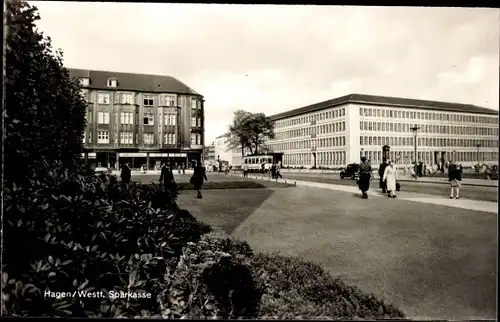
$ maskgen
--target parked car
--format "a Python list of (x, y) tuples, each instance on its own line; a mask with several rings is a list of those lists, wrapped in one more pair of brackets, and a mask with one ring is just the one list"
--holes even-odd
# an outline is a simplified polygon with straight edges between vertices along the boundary
[(357, 180), (359, 176), (359, 165), (354, 163), (353, 164), (349, 164), (345, 169), (340, 172), (340, 179), (349, 178), (353, 180)]

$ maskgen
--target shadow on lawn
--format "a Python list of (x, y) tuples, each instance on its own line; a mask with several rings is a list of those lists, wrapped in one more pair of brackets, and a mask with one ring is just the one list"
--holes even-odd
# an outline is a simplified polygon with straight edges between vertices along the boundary
[(246, 220), (264, 202), (274, 193), (274, 190), (262, 186), (261, 189), (232, 189), (226, 188), (202, 189), (203, 199), (196, 199), (196, 195), (195, 191), (190, 192), (186, 191), (179, 194), (177, 200), (179, 207), (188, 211), (199, 220), (214, 227), (219, 228), (230, 234)]

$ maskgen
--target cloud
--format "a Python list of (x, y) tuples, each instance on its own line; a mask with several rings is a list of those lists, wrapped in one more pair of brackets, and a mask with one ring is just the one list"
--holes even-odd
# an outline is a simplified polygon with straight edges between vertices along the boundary
[(53, 45), (64, 50), (66, 66), (74, 67), (172, 75), (206, 96), (206, 133), (209, 141), (223, 133), (231, 121), (233, 112), (239, 109), (272, 114), (355, 92), (360, 93), (470, 103), (498, 110), (500, 12), (496, 9), (460, 8), (437, 8), (239, 5), (191, 4), (36, 2), (41, 14), (40, 28), (53, 38)]

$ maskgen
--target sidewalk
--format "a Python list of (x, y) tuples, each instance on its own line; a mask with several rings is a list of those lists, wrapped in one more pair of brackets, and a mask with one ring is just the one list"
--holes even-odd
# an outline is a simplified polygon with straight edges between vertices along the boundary
[[(430, 183), (443, 184), (450, 184), (447, 177), (418, 177), (416, 180), (410, 176), (399, 176), (399, 180), (403, 182), (409, 182), (407, 181), (416, 182)], [(498, 187), (498, 181), (496, 180), (475, 179), (469, 178), (463, 178), (461, 183), (464, 185), (475, 186), (494, 187)], [(379, 176), (375, 174), (374, 179), (379, 180)]]
[[(466, 199), (450, 199), (446, 196), (425, 194), (410, 192), (398, 192), (398, 199), (403, 200), (438, 205), (477, 211), (492, 213), (498, 214), (498, 202), (494, 202)], [(294, 180), (292, 177), (287, 179), (274, 179), (278, 182), (293, 183), (297, 186), (301, 186), (314, 187), (360, 194), (359, 188), (356, 186), (352, 186), (332, 184), (298, 180)], [(380, 197), (387, 198), (386, 194), (382, 194), (381, 192), (370, 190), (367, 194), (372, 197)], [(269, 180), (269, 177), (255, 176), (249, 175), (248, 179)]]

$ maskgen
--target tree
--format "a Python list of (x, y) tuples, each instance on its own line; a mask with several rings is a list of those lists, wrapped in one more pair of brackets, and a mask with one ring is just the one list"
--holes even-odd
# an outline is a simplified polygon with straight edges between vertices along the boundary
[(252, 113), (241, 110), (239, 110), (234, 113), (233, 123), (229, 126), (230, 137), (229, 146), (231, 149), (241, 147), (242, 158), (243, 157), (245, 148), (250, 148), (250, 130), (248, 126), (248, 120), (252, 117)]
[(35, 21), (39, 19), (37, 8), (22, 0), (11, 0), (6, 2), (6, 49), (4, 54), (6, 63), (5, 82), (4, 140), (5, 182), (21, 184), (28, 179), (32, 179), (42, 163), (60, 163), (69, 169), (81, 158), (83, 132), (85, 125), (86, 103), (80, 93), (81, 89), (77, 81), (70, 78), (68, 70), (63, 66), (62, 51), (53, 52), (50, 38), (45, 36), (36, 28)]
[(244, 156), (244, 150), (245, 148), (249, 149), (252, 155), (258, 154), (260, 149), (265, 146), (265, 140), (272, 139), (275, 137), (274, 132), (274, 123), (262, 113), (252, 113), (240, 110), (234, 113), (233, 123), (230, 127), (231, 140), (229, 144), (233, 147), (242, 147), (242, 156)]

